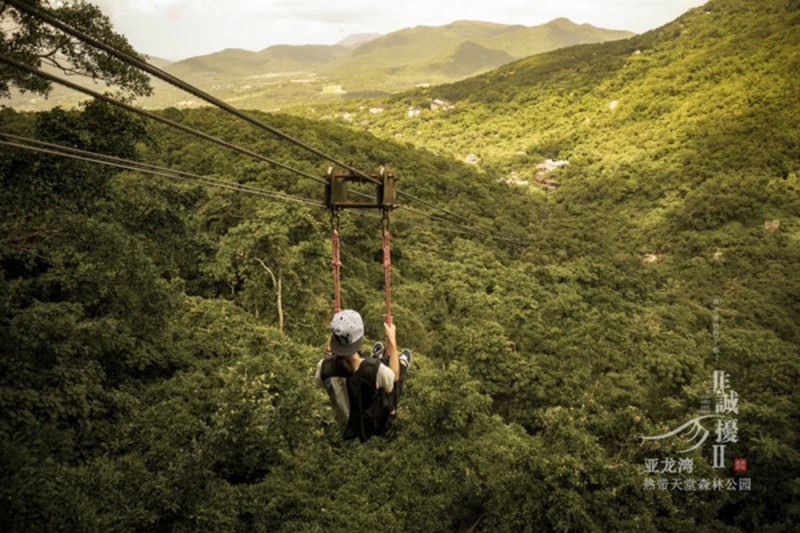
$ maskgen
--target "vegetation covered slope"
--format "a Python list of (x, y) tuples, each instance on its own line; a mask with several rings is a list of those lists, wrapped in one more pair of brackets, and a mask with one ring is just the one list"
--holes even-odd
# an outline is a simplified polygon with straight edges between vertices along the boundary
[[(481, 157), (483, 167), (505, 173), (518, 171), (521, 178), (535, 178), (537, 164), (545, 158), (565, 159), (587, 179), (600, 179), (602, 169), (617, 168), (623, 163), (647, 165), (664, 156), (678, 157), (668, 172), (676, 181), (694, 173), (682, 164), (701, 165), (707, 160), (718, 160), (739, 168), (749, 160), (786, 160), (782, 146), (794, 144), (798, 102), (791, 96), (798, 77), (797, 34), (794, 10), (781, 2), (741, 3), (712, 2), (657, 30), (629, 39), (600, 45), (578, 46), (526, 59), (493, 72), (458, 83), (386, 99), (386, 112), (376, 115), (360, 112), (356, 101), (338, 107), (349, 112), (356, 123), (368, 119), (367, 131), (390, 138), (397, 138), (462, 159), (471, 152)], [(407, 113), (409, 106), (424, 106), (435, 98), (455, 101), (455, 109), (443, 114), (423, 109), (422, 114), (412, 120)], [(748, 138), (767, 139), (776, 134), (782, 136), (775, 149), (754, 145), (742, 152), (738, 146)], [(733, 153), (717, 154), (713, 150), (731, 145)], [(586, 152), (592, 152), (593, 160), (586, 158)]]
[[(260, 51), (229, 49), (172, 63), (163, 68), (170, 73), (240, 106), (269, 110), (289, 105), (308, 104), (342, 99), (343, 94), (322, 92), (327, 87), (340, 85), (347, 95), (369, 93), (378, 94), (410, 89), (421, 83), (440, 83), (464, 78), (533, 54), (578, 43), (599, 42), (631, 36), (631, 32), (597, 28), (587, 24), (577, 25), (564, 18), (533, 27), (503, 25), (476, 21), (459, 21), (445, 26), (409, 28), (348, 46), (342, 45), (272, 46)], [(155, 95), (142, 102), (149, 108), (180, 107), (196, 107), (204, 103), (189, 97), (167, 84), (155, 81)], [(54, 104), (67, 105), (78, 101), (70, 91), (55, 89), (50, 101), (23, 95), (15, 96), (11, 104), (21, 109), (42, 110)]]
[[(571, 128), (586, 117), (554, 108), (512, 143), (531, 148), (521, 161), (568, 157), (558, 190), (543, 195), (505, 184), (503, 143), (497, 140), (497, 163), (479, 169), (443, 156), (446, 139), (425, 149), (333, 124), (275, 115), (262, 117), (292, 134), (365, 168), (387, 162), (397, 168), (403, 189), (529, 243), (524, 245), (415, 225), (399, 211), (393, 219), (393, 296), (400, 343), (416, 352), (394, 437), (361, 444), (340, 442), (324, 395), (312, 381), (330, 315), (328, 218), (315, 209), (152, 180), (4, 148), (0, 155), (3, 210), (0, 246), (0, 338), (6, 355), (0, 361), (1, 524), (4, 530), (157, 531), (338, 531), (376, 528), (403, 531), (789, 531), (798, 520), (798, 357), (800, 282), (798, 142), (791, 129), (724, 122), (726, 100), (702, 105), (707, 121), (668, 120), (671, 111), (638, 122), (624, 107), (636, 91), (629, 87), (613, 113), (606, 107), (590, 117), (596, 128)], [(175, 132), (145, 124), (92, 104), (84, 110), (26, 115), (4, 110), (0, 129), (320, 198), (320, 186), (263, 167)], [(513, 84), (500, 73), (470, 82), (481, 91), (466, 94), (466, 84), (444, 88), (466, 120), (453, 126), (452, 144), (489, 121), (514, 125), (523, 108), (573, 93), (603, 103), (611, 94), (594, 94), (635, 51), (603, 45), (533, 59), (526, 83)], [(636, 436), (660, 434), (688, 420), (702, 404), (714, 369), (726, 370), (739, 397), (739, 442), (728, 444), (728, 458), (748, 458), (746, 474), (712, 468), (709, 445), (692, 452), (695, 479), (752, 479), (752, 490), (646, 490), (645, 458), (670, 458), (681, 441), (640, 444)], [(382, 283), (378, 222), (349, 215), (343, 220), (344, 304), (363, 311), (370, 341), (380, 335)], [(164, 114), (321, 175), (321, 163), (217, 112), (172, 110)], [(797, 4), (719, 1), (704, 8), (747, 34), (759, 21), (773, 32), (796, 24)], [(765, 105), (774, 124), (794, 124), (793, 102), (773, 78)], [(275, 288), (262, 263), (282, 277), (286, 327), (278, 332)], [(720, 81), (684, 94), (690, 107), (714, 95)], [(714, 360), (713, 299), (718, 299), (720, 360)], [(667, 28), (650, 42), (657, 49), (683, 37)], [(486, 139), (503, 139), (514, 131), (499, 128)], [(444, 114), (431, 128), (452, 128)], [(769, 158), (747, 147), (770, 146)], [(576, 57), (567, 69), (556, 59)], [(670, 105), (683, 108), (679, 90)], [(776, 44), (773, 54), (793, 56)], [(642, 99), (649, 110), (661, 100)]]

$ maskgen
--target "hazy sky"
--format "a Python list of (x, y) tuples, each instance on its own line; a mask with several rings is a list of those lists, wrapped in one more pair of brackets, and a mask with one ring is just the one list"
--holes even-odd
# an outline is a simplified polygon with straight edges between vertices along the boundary
[(605, 28), (630, 30), (640, 33), (667, 23), (689, 9), (704, 4), (704, 0), (425, 0), (93, 0), (111, 19), (116, 29), (127, 37), (140, 52), (169, 59), (179, 59), (231, 48), (259, 50), (275, 44), (334, 44), (349, 35), (360, 33), (385, 33), (419, 25), (444, 25), (456, 20), (482, 20), (510, 24), (537, 25), (559, 17), (566, 17), (577, 23), (588, 23)]

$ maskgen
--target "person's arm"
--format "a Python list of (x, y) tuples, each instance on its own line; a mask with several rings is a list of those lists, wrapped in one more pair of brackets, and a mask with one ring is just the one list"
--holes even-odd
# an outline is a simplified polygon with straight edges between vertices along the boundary
[(321, 359), (318, 363), (315, 374), (315, 381), (318, 385), (322, 387), (324, 386), (323, 382), (321, 378), (321, 373), (322, 365), (325, 359)]
[(389, 360), (389, 367), (393, 372), (395, 376), (394, 379), (395, 382), (399, 381), (400, 377), (400, 367), (396, 344), (396, 329), (394, 324), (390, 325), (388, 323), (384, 323), (386, 335), (386, 349)]
[(329, 335), (323, 358), (318, 363), (315, 375), (315, 380), (319, 386), (324, 386), (323, 382), (321, 378), (321, 371), (323, 363), (326, 359), (332, 358), (331, 349), (331, 343)]

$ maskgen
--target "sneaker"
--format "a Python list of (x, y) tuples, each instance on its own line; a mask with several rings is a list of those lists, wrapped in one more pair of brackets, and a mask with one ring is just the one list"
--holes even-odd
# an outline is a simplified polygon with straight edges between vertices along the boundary
[(376, 358), (380, 358), (382, 355), (384, 351), (384, 345), (380, 342), (378, 342), (374, 344), (374, 345), (371, 352), (372, 357)]
[(411, 353), (408, 349), (404, 349), (400, 355), (399, 358), (400, 361), (405, 361), (407, 369), (409, 366), (410, 368), (412, 355)]

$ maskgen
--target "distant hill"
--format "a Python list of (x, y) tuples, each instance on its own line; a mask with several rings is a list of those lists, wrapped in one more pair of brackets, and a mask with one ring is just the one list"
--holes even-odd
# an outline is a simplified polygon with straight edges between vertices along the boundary
[(163, 69), (175, 62), (170, 60), (169, 60), (155, 56), (148, 56), (148, 62), (159, 68)]
[(331, 77), (346, 75), (347, 85), (354, 90), (368, 89), (392, 91), (422, 83), (433, 84), (471, 76), (527, 56), (575, 44), (601, 42), (632, 37), (632, 32), (599, 29), (588, 25), (577, 25), (565, 19), (558, 19), (543, 25), (530, 27), (475, 21), (457, 21), (444, 26), (420, 26), (391, 33), (357, 46), (352, 52), (319, 72)]
[[(606, 30), (587, 25), (577, 25), (566, 19), (560, 18), (543, 25), (531, 27), (474, 21), (457, 21), (445, 26), (435, 27), (421, 26), (392, 33), (364, 44), (355, 49), (352, 54), (336, 66), (342, 68), (357, 61), (362, 65), (351, 70), (365, 69), (365, 64), (372, 68), (382, 66), (392, 68), (417, 64), (427, 65), (438, 64), (464, 51), (461, 47), (465, 43), (476, 45), (475, 50), (485, 50), (496, 55), (495, 61), (491, 62), (495, 67), (512, 60), (567, 46), (628, 38), (635, 34), (626, 31)], [(484, 69), (488, 65), (481, 65), (477, 70)]]
[[(527, 56), (566, 46), (627, 38), (635, 34), (631, 32), (601, 29), (588, 25), (577, 25), (563, 18), (543, 25), (530, 27), (474, 21), (457, 21), (444, 26), (418, 26), (383, 35), (363, 34), (347, 37), (337, 45), (273, 46), (257, 52), (232, 48), (175, 62), (157, 61), (169, 72), (241, 107), (272, 109), (293, 105), (318, 103), (361, 94), (384, 94), (412, 88), (420, 84), (436, 84), (465, 78)], [(148, 108), (201, 106), (199, 101), (163, 83), (155, 81), (155, 96), (141, 101)], [(67, 90), (56, 89), (48, 101), (14, 97), (9, 105), (23, 109), (40, 109), (52, 103), (66, 104), (79, 100)]]
[(514, 57), (504, 51), (491, 49), (472, 41), (465, 41), (458, 46), (443, 62), (430, 64), (429, 71), (433, 73), (437, 73), (452, 77), (466, 76), (473, 72), (484, 70), (513, 61)]
[(299, 46), (277, 45), (258, 52), (254, 52), (238, 49), (229, 49), (212, 54), (190, 58), (169, 65), (167, 70), (174, 75), (188, 78), (234, 76), (238, 77), (257, 76), (263, 74), (314, 70), (331, 62), (347, 53), (346, 46), (311, 45)]

